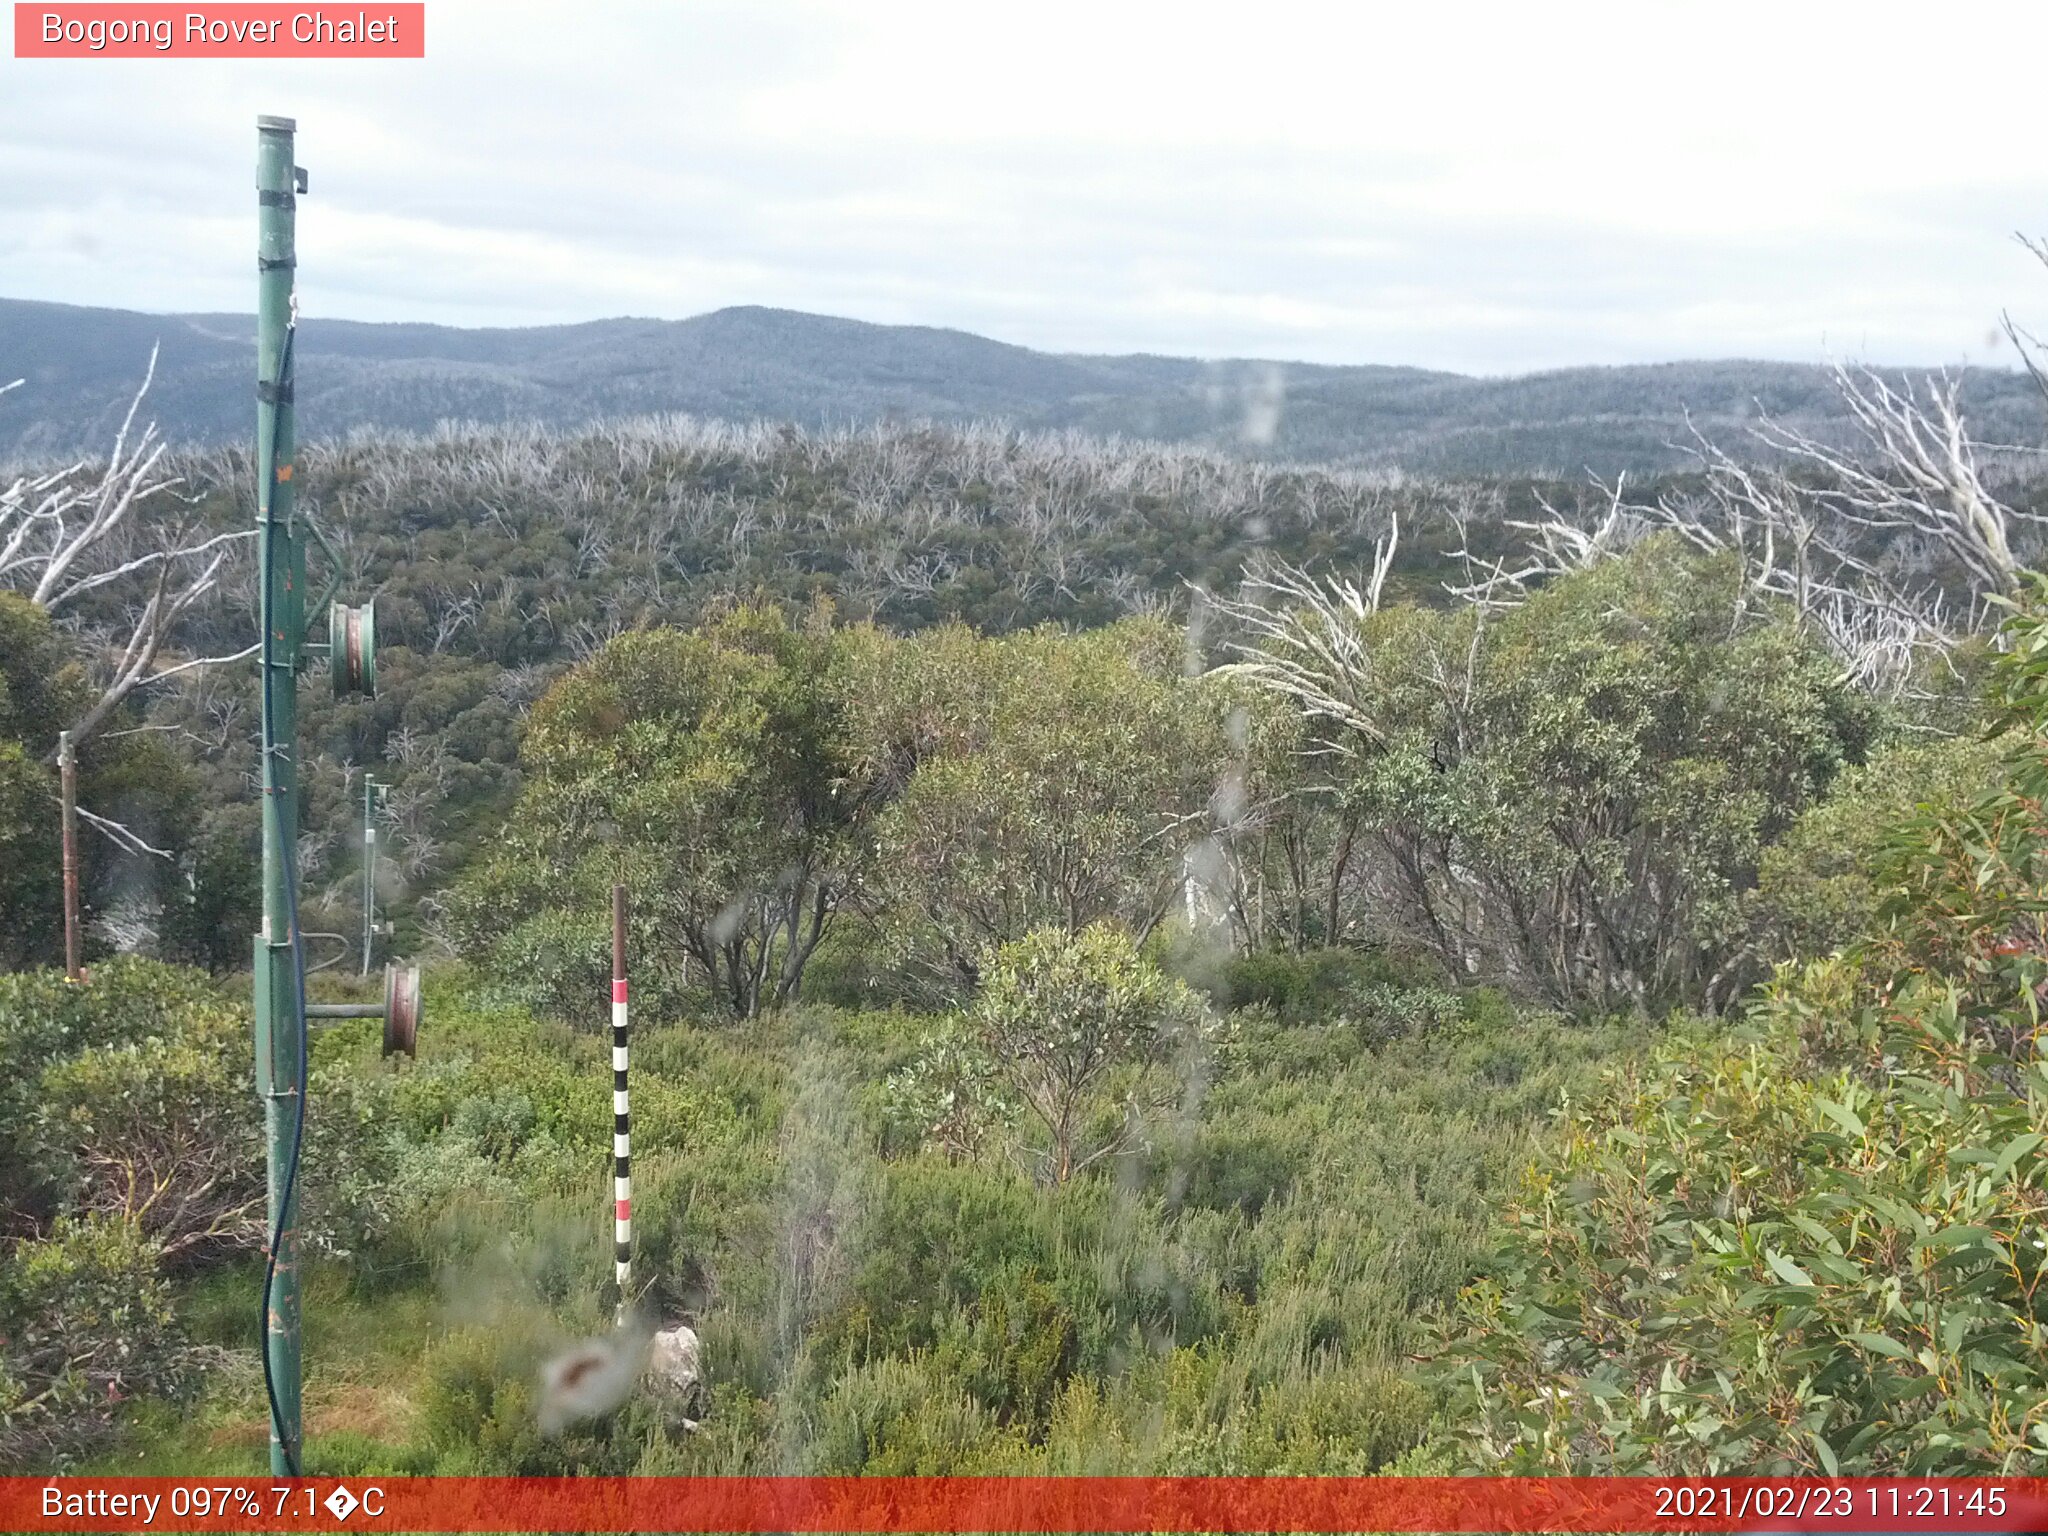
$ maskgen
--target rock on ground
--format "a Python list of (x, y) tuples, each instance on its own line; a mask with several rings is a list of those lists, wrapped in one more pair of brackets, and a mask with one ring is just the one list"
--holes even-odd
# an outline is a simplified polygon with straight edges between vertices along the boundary
[(697, 1335), (689, 1326), (680, 1325), (674, 1328), (658, 1332), (653, 1336), (646, 1374), (658, 1388), (679, 1393), (688, 1392), (701, 1381), (700, 1347)]

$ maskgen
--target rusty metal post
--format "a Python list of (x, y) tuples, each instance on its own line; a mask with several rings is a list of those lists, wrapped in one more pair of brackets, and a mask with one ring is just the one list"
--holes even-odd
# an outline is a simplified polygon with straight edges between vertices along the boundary
[(79, 881), (76, 830), (76, 761), (71, 732), (60, 731), (58, 755), (60, 777), (63, 915), (66, 971), (71, 982), (82, 981), (81, 959)]
[(361, 976), (367, 978), (372, 966), (377, 853), (377, 835), (375, 823), (375, 802), (383, 797), (386, 788), (366, 772), (364, 779), (363, 830), (363, 924)]

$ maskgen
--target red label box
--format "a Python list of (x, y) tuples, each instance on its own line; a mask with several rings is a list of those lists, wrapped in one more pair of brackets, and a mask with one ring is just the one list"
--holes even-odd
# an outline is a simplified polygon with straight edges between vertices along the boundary
[(185, 5), (100, 3), (82, 4), (17, 2), (14, 6), (14, 53), (17, 58), (423, 58), (425, 54), (425, 4), (420, 2), (325, 5), (246, 3)]
[(1944, 1536), (2048, 1531), (2048, 1479), (1661, 1478), (1087, 1477), (687, 1477), (287, 1479), (250, 1476), (234, 1479), (0, 1477), (0, 1529), (23, 1532), (272, 1532), (350, 1529), (422, 1532), (699, 1533), (1133, 1533), (1614, 1533)]

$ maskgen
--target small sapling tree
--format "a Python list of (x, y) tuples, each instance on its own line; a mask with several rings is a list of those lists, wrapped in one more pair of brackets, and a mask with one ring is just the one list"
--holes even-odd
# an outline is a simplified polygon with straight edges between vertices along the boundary
[[(1043, 928), (997, 951), (985, 968), (982, 987), (967, 1015), (1001, 1078), (1043, 1128), (1049, 1142), (1039, 1157), (1044, 1175), (1055, 1185), (1126, 1146), (1142, 1128), (1146, 1112), (1167, 1109), (1179, 1099), (1208, 1034), (1206, 1012), (1194, 994), (1144, 961), (1128, 935), (1108, 924), (1094, 924), (1076, 934)], [(1118, 1118), (1108, 1101), (1120, 1088), (1124, 1101)]]

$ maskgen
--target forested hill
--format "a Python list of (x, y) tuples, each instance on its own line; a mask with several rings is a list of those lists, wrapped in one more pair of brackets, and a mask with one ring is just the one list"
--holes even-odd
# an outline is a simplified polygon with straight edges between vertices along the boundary
[[(908, 418), (1001, 420), (1028, 428), (1075, 428), (1289, 460), (1395, 466), (1426, 473), (1602, 473), (1670, 468), (1688, 414), (1704, 433), (1733, 445), (1760, 408), (1824, 436), (1843, 420), (1823, 368), (1732, 360), (1576, 369), (1494, 380), (1399, 367), (1046, 354), (958, 331), (883, 325), (749, 306), (678, 321), (619, 319), (528, 329), (474, 329), (307, 319), (298, 340), (301, 432), (327, 438), (363, 426), (426, 430), (447, 419), (574, 425), (621, 415), (667, 412), (828, 425)], [(199, 445), (241, 438), (250, 426), (253, 321), (247, 315), (163, 315), (0, 299), (0, 383), (27, 381), (0, 401), (0, 458), (104, 451), (154, 343), (163, 347), (150, 410), (174, 442)], [(2023, 376), (1993, 370), (1972, 375), (1967, 396), (1974, 428), (1989, 441), (2036, 443), (2039, 401)]]

